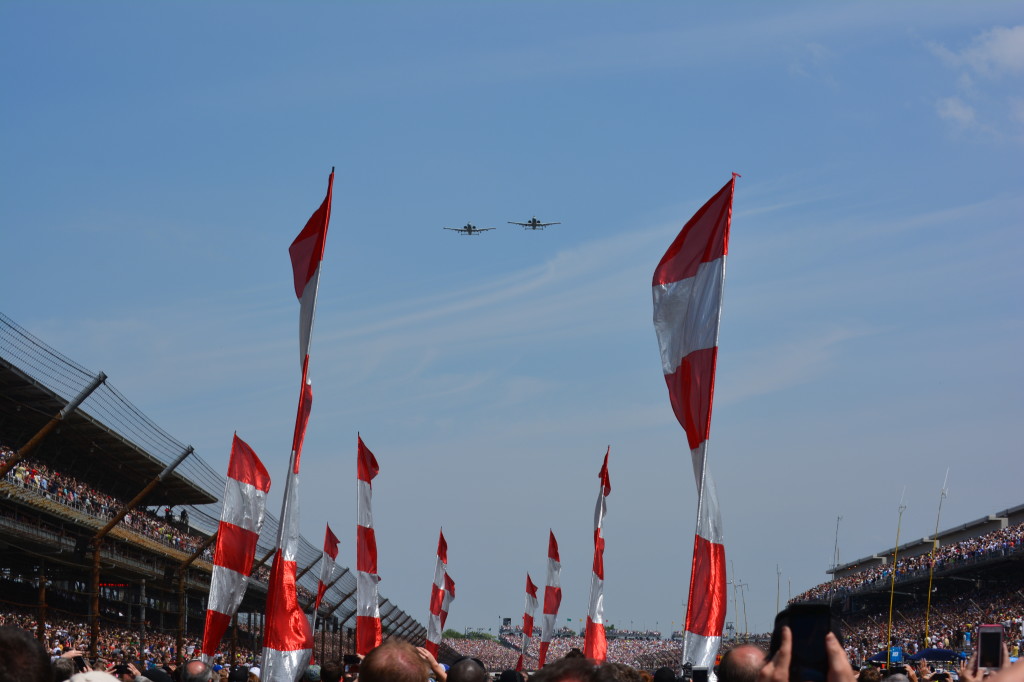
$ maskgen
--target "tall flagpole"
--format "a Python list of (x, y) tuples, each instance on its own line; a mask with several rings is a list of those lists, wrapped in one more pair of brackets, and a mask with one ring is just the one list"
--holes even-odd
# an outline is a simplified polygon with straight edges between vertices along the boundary
[(896, 568), (898, 553), (900, 532), (902, 516), (907, 507), (904, 503), (905, 492), (906, 488), (904, 487), (898, 511), (899, 514), (896, 539), (896, 543), (893, 554), (892, 573), (887, 638), (887, 670), (891, 665), (892, 639), (891, 637), (892, 627), (892, 616), (895, 590)]
[[(838, 514), (836, 524), (833, 558), (832, 567), (832, 580), (836, 580), (836, 575), (835, 570), (838, 565), (838, 535), (840, 523), (843, 517)], [(831, 607), (835, 592), (834, 589), (829, 589), (829, 603)]]
[(942, 505), (943, 501), (947, 495), (947, 488), (949, 468), (947, 467), (943, 485), (940, 495), (936, 520), (935, 531), (932, 538), (932, 549), (929, 562), (930, 563), (928, 593), (926, 611), (925, 636), (925, 645), (927, 645), (929, 634), (929, 627), (930, 607), (934, 569), (934, 560), (935, 552), (938, 546), (938, 541), (937, 536), (939, 527)]

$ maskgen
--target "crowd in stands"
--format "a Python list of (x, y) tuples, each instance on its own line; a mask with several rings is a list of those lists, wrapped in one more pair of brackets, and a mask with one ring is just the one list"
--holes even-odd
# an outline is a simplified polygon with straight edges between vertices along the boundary
[[(941, 546), (934, 552), (935, 570), (937, 571), (979, 558), (1004, 555), (1020, 550), (1024, 545), (1024, 522), (952, 544)], [(790, 600), (796, 602), (822, 599), (869, 587), (888, 584), (892, 578), (892, 570), (889, 564), (871, 567), (853, 574), (837, 578), (810, 589)], [(898, 557), (896, 564), (896, 577), (908, 576), (929, 571), (931, 552), (914, 556)]]
[[(63, 474), (40, 462), (25, 458), (9, 471), (5, 480), (26, 489), (34, 491), (46, 498), (100, 519), (111, 519), (121, 510), (123, 503), (119, 500), (85, 484), (70, 475)], [(122, 525), (140, 534), (178, 550), (191, 554), (201, 545), (205, 538), (187, 532), (182, 528), (187, 528), (187, 517), (184, 510), (176, 523), (168, 507), (163, 516), (141, 507), (132, 510), (123, 518)], [(10, 447), (0, 445), (0, 463), (5, 462), (15, 453)], [(207, 561), (212, 560), (212, 551), (208, 548), (202, 555)]]
[[(103, 663), (92, 667), (103, 669), (110, 663), (131, 663), (142, 670), (154, 665), (173, 664), (176, 659), (176, 635), (147, 630), (145, 639), (141, 638), (139, 630), (131, 630), (107, 625), (101, 628), (97, 640), (97, 654)], [(91, 643), (91, 626), (83, 620), (65, 619), (46, 619), (46, 649), (55, 657), (69, 650), (89, 651)], [(38, 622), (35, 615), (8, 611), (0, 613), (0, 626), (18, 626), (36, 635)], [(253, 651), (240, 645), (236, 649), (237, 663), (242, 664), (253, 664), (255, 659)], [(201, 641), (194, 637), (184, 637), (183, 642), (183, 654), (187, 657), (197, 652)], [(224, 641), (219, 656), (226, 661), (230, 656), (230, 644)]]
[[(44, 464), (26, 458), (10, 470), (4, 480), (83, 513), (102, 519), (112, 519), (121, 509), (122, 502)], [(194, 553), (206, 538), (185, 531), (188, 521), (187, 513), (183, 508), (176, 520), (170, 507), (165, 507), (162, 515), (141, 506), (126, 514), (119, 527), (126, 527), (139, 534), (189, 554)], [(266, 564), (254, 571), (253, 579), (265, 583), (269, 580), (270, 570)], [(301, 585), (297, 585), (298, 592), (303, 601), (313, 601), (315, 593)], [(14, 452), (10, 447), (0, 445), (0, 463), (5, 462)], [(212, 563), (214, 550), (210, 546), (203, 551), (200, 557)]]

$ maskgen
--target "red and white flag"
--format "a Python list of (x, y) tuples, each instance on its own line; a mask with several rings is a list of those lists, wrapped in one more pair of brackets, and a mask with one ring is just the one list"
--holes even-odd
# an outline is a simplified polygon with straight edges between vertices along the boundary
[(237, 613), (247, 587), (259, 536), (265, 517), (265, 502), (271, 483), (268, 472), (254, 451), (235, 434), (233, 438), (221, 517), (217, 532), (203, 641), (201, 647), (203, 659), (210, 663), (218, 648), (232, 617)]
[(521, 651), (516, 664), (515, 670), (519, 671), (523, 670), (528, 644), (533, 635), (534, 623), (534, 614), (538, 605), (537, 587), (532, 581), (527, 572), (526, 589), (526, 596), (523, 623), (523, 633), (522, 638)]
[(445, 605), (447, 569), (447, 544), (441, 530), (439, 537), (434, 579), (432, 584), (429, 608), (428, 629), (424, 646), (435, 658), (438, 654), (443, 630), (442, 618), (447, 616)]
[(318, 591), (313, 610), (315, 614), (319, 608), (328, 587), (333, 580), (337, 569), (336, 561), (338, 553), (339, 540), (331, 530), (328, 523), (326, 527), (325, 539), (318, 583)]
[(686, 432), (698, 491), (698, 509), (684, 637), (683, 660), (697, 666), (712, 666), (719, 647), (727, 607), (725, 556), (720, 512), (715, 487), (706, 467), (725, 272), (736, 173), (733, 178), (690, 219), (670, 246), (655, 271), (653, 279), (654, 320), (666, 382), (674, 414)]
[(278, 681), (297, 680), (304, 672), (311, 657), (314, 643), (311, 626), (298, 601), (296, 564), (300, 539), (298, 493), (301, 452), (313, 399), (309, 369), (309, 351), (320, 268), (329, 221), (334, 173), (332, 169), (324, 202), (317, 209), (289, 248), (297, 295), (300, 302), (300, 360), (302, 376), (292, 447), (275, 552), (268, 589), (262, 679)]
[(584, 647), (584, 655), (589, 659), (600, 662), (606, 660), (607, 644), (603, 618), (603, 594), (604, 576), (603, 555), (605, 543), (602, 532), (603, 520), (607, 510), (606, 499), (611, 490), (608, 468), (609, 447), (599, 474), (600, 484), (594, 516), (594, 553), (589, 611), (586, 624)]
[(553, 533), (549, 529), (549, 537), (547, 575), (543, 607), (543, 617), (541, 631), (541, 639), (538, 658), (538, 669), (543, 668), (545, 664), (547, 652), (554, 632), (561, 599), (560, 574), (560, 561), (557, 542)]
[(378, 584), (380, 580), (377, 565), (377, 548), (372, 517), (372, 481), (379, 472), (379, 466), (373, 454), (364, 444), (361, 437), (357, 436), (357, 570), (356, 653), (363, 656), (382, 643), (382, 627), (379, 606)]
[(330, 218), (334, 172), (332, 167), (326, 196), (319, 208), (314, 212), (289, 248), (293, 271), (295, 291), (300, 303), (299, 335), (300, 345), (300, 366), (304, 364), (309, 352), (320, 274), (320, 270)]

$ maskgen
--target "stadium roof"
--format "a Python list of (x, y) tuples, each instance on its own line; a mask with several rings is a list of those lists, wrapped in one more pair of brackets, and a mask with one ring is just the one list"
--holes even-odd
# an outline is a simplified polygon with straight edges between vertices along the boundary
[[(80, 409), (69, 414), (58, 428), (43, 439), (30, 458), (54, 464), (74, 461), (76, 477), (92, 478), (91, 483), (102, 480), (97, 487), (121, 499), (131, 499), (165, 468), (166, 464)], [(6, 445), (16, 448), (22, 446), (57, 413), (64, 407), (67, 401), (27, 375), (5, 359), (0, 359), (0, 437)], [(147, 497), (143, 504), (149, 505), (210, 504), (218, 499), (216, 495), (181, 474), (171, 474)]]

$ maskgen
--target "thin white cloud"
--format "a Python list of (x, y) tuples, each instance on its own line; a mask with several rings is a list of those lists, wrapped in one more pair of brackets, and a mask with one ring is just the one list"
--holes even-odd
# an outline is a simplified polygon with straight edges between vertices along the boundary
[(953, 122), (959, 126), (967, 128), (975, 125), (977, 118), (974, 108), (958, 97), (940, 98), (936, 103), (936, 110), (940, 118)]
[(955, 82), (958, 95), (939, 97), (936, 102), (936, 114), (960, 130), (978, 130), (999, 139), (1024, 139), (1014, 98), (1007, 96), (1006, 80), (1016, 81), (1020, 74), (1024, 74), (1024, 25), (1010, 27), (996, 26), (976, 36), (969, 45), (959, 50), (939, 43), (929, 43), (928, 48), (944, 63), (960, 72)]

